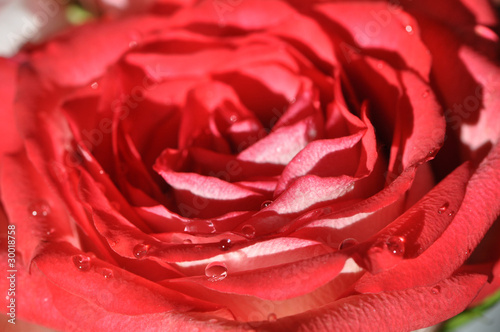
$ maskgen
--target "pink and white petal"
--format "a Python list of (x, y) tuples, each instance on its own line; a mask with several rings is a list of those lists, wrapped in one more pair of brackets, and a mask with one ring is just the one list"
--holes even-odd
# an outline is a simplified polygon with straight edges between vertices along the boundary
[[(279, 265), (275, 265), (268, 267), (250, 271), (232, 273), (228, 270), (227, 275), (224, 279), (215, 281), (209, 280), (206, 276), (200, 277), (193, 277), (189, 279), (202, 285), (207, 288), (222, 292), (256, 296), (263, 299), (276, 300), (282, 300), (302, 295), (307, 294), (337, 277), (347, 263), (347, 258), (342, 254), (334, 253), (321, 255), (290, 263)], [(175, 284), (176, 280), (171, 280), (169, 283)]]
[(168, 184), (174, 188), (174, 194), (180, 210), (182, 210), (181, 203), (185, 209), (183, 215), (187, 213), (191, 215), (197, 210), (196, 216), (200, 218), (212, 218), (233, 211), (259, 210), (264, 198), (261, 194), (224, 181), (217, 178), (204, 176), (193, 173), (186, 173), (166, 172), (160, 169), (159, 173), (165, 180)]

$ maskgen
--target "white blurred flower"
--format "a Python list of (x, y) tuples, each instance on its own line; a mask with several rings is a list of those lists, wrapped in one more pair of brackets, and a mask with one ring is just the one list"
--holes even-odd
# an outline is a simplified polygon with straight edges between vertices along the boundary
[(80, 0), (79, 2), (86, 8), (91, 11), (97, 14), (104, 14), (114, 16), (119, 16), (125, 14), (131, 14), (147, 10), (154, 2), (154, 0)]
[(65, 13), (65, 7), (69, 2), (69, 0), (0, 0), (0, 56), (12, 56), (18, 51), (20, 47), (28, 42), (34, 42), (42, 40), (47, 36), (52, 34), (62, 29), (68, 25)]

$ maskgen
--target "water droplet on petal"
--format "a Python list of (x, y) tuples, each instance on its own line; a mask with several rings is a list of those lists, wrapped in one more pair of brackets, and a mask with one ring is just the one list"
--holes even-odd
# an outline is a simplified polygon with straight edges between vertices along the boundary
[(103, 169), (100, 169), (99, 172), (100, 175), (103, 175), (105, 173)]
[(430, 93), (429, 90), (425, 90), (422, 94), (423, 99), (424, 98), (427, 98), (428, 97)]
[(296, 98), (291, 98), (293, 99), (290, 99), (289, 103), (292, 104), (294, 104), (296, 102)]
[(267, 207), (272, 204), (272, 201), (271, 200), (268, 200), (264, 201), (261, 205), (261, 209), (263, 209)]
[(337, 249), (341, 250), (349, 248), (354, 246), (358, 244), (359, 242), (356, 240), (352, 238), (346, 238), (348, 239), (344, 239), (339, 245), (339, 248)]
[(48, 216), (50, 212), (50, 206), (44, 201), (40, 201), (32, 204), (28, 207), (28, 210), (30, 214), (34, 217), (41, 218)]
[(439, 206), (438, 213), (440, 214), (444, 213), (448, 208), (449, 207), (449, 203), (447, 202), (445, 203), (440, 207)]
[(205, 270), (205, 275), (210, 279), (208, 280), (213, 282), (223, 280), (227, 275), (227, 269), (226, 265), (222, 262), (213, 262), (209, 264), (208, 264)]
[(109, 243), (111, 247), (115, 247), (119, 242), (119, 240), (117, 239), (115, 240), (113, 240), (109, 242)]
[(213, 318), (211, 319), (209, 319), (208, 322), (211, 323), (216, 323), (219, 321), (217, 319)]
[(150, 245), (146, 244), (139, 244), (135, 246), (133, 250), (133, 253), (136, 258), (141, 259), (145, 257), (149, 251)]
[(100, 86), (99, 85), (97, 82), (94, 82), (91, 84), (91, 88), (95, 90), (96, 89)]
[(271, 312), (268, 316), (268, 321), (273, 322), (277, 320), (277, 318), (276, 314), (272, 313)]
[(231, 115), (230, 118), (231, 123), (232, 122), (236, 122), (238, 118), (236, 115)]
[(105, 279), (109, 279), (113, 278), (113, 271), (111, 269), (105, 268), (104, 268), (101, 273), (102, 273), (102, 274)]
[(332, 211), (333, 211), (331, 207), (326, 207), (324, 208), (323, 209), (323, 214), (327, 215), (328, 214), (332, 213)]
[(436, 286), (431, 288), (431, 292), (435, 295), (438, 295), (440, 293), (441, 289), (441, 287), (440, 286)]
[(405, 251), (405, 243), (404, 245), (405, 240), (404, 237), (398, 236), (392, 236), (386, 241), (386, 245), (389, 252), (397, 256), (403, 256)]
[(186, 225), (184, 229), (185, 232), (197, 234), (209, 234), (214, 233), (216, 232), (214, 224), (209, 220), (190, 220)]
[(242, 227), (242, 232), (245, 237), (249, 238), (253, 238), (255, 235), (255, 228), (251, 225), (246, 225)]
[(448, 214), (448, 216), (452, 216), (456, 213), (454, 211), (450, 211)]
[(409, 34), (413, 34), (413, 29), (411, 25), (407, 25), (406, 24), (405, 29)]
[(307, 132), (308, 138), (310, 140), (314, 140), (317, 136), (317, 132), (316, 128), (310, 127), (312, 128), (309, 128)]
[(192, 244), (192, 240), (188, 239), (184, 239), (186, 240), (183, 240), (183, 244)]
[(55, 232), (55, 228), (51, 228), (45, 233), (49, 236), (51, 235)]
[(219, 246), (220, 250), (225, 251), (229, 250), (232, 246), (233, 245), (230, 239), (223, 239), (219, 242)]
[(81, 271), (85, 272), (90, 270), (91, 266), (91, 259), (89, 256), (83, 255), (79, 254), (81, 255), (74, 255), (72, 258), (74, 265)]

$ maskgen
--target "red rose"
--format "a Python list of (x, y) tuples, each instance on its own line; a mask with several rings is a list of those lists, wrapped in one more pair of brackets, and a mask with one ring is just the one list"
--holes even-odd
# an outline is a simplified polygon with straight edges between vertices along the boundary
[(62, 330), (78, 331), (125, 330), (275, 330), (334, 331), (357, 330), (406, 331), (430, 326), (452, 317), (498, 288), (499, 264), (498, 230), (500, 174), (499, 120), (499, 82), (497, 21), (486, 1), (317, 2), (245, 0), (211, 0), (191, 5), (170, 1), (157, 1), (149, 14), (89, 23), (1, 62), (2, 129), (7, 135), (1, 146), (2, 266), (11, 279), (2, 278), (2, 289), (10, 289), (3, 307), (10, 319), (19, 318)]

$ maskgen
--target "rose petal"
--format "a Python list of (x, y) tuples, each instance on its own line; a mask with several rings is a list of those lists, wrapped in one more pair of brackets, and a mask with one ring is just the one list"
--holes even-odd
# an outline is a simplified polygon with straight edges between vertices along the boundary
[(477, 294), (486, 281), (486, 276), (475, 274), (466, 274), (462, 275), (455, 275), (434, 285), (397, 291), (390, 291), (377, 294), (362, 294), (349, 296), (318, 309), (304, 313), (281, 319), (273, 323), (264, 323), (258, 327), (262, 329), (288, 330), (300, 325), (300, 331), (340, 331), (352, 329), (359, 330), (372, 329), (375, 323), (379, 330), (388, 331), (396, 330), (409, 331), (434, 325), (443, 321), (463, 311), (467, 305)]
[[(379, 274), (373, 277), (370, 282), (358, 284), (359, 289), (383, 290), (392, 289), (402, 289), (416, 285), (429, 285), (449, 276), (464, 262), (492, 224), (500, 214), (500, 203), (497, 199), (500, 182), (500, 174), (496, 171), (500, 165), (500, 148), (497, 144), (470, 179), (465, 190), (465, 196), (459, 209), (455, 214), (451, 223), (442, 233), (433, 243), (432, 238), (426, 241), (428, 248), (417, 257), (409, 260), (404, 260), (394, 269), (389, 272)], [(447, 202), (443, 198), (443, 203)], [(422, 270), (422, 266), (427, 267)]]
[[(129, 49), (129, 44), (133, 39), (133, 34), (140, 34), (164, 26), (164, 20), (151, 16), (125, 19), (104, 24), (88, 24), (72, 30), (70, 39), (66, 34), (51, 41), (32, 52), (30, 61), (42, 77), (63, 86), (75, 86), (87, 83), (103, 74), (107, 66), (115, 62), (125, 52)], [(98, 61), (94, 54), (96, 47), (100, 50)], [(93, 44), (93, 48), (87, 47), (88, 43)], [(67, 54), (74, 54), (69, 58)]]
[(401, 66), (415, 70), (422, 77), (429, 77), (431, 58), (425, 46), (418, 37), (419, 33), (419, 26), (413, 18), (401, 10), (399, 3), (393, 4), (382, 2), (357, 2), (320, 3), (314, 7), (319, 13), (323, 14), (335, 24), (339, 24), (342, 28), (346, 29), (355, 44), (363, 47), (363, 51), (368, 53), (372, 50), (382, 50), (387, 53), (378, 53), (381, 58), (395, 64), (402, 62)]

